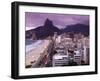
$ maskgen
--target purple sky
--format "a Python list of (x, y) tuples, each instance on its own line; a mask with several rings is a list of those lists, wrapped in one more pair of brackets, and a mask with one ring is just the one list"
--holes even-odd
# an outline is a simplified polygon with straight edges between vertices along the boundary
[(37, 27), (40, 26), (44, 25), (44, 23), (47, 18), (53, 21), (53, 24), (59, 28), (64, 28), (68, 25), (80, 23), (80, 24), (84, 24), (88, 25), (89, 23), (89, 16), (87, 15), (80, 15), (66, 14), (56, 14), (52, 13), (54, 14), (50, 13), (39, 13), (29, 12), (25, 12), (25, 22), (26, 30), (32, 29)]

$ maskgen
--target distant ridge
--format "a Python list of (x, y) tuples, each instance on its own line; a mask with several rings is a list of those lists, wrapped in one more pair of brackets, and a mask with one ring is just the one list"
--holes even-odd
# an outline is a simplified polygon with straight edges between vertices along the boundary
[(47, 18), (45, 21), (44, 25), (42, 26), (37, 27), (34, 29), (33, 29), (26, 31), (26, 38), (29, 37), (31, 37), (32, 33), (35, 33), (37, 39), (44, 39), (49, 36), (53, 36), (55, 31), (56, 32), (59, 34), (71, 32), (77, 33), (81, 33), (88, 36), (89, 34), (89, 26), (87, 25), (81, 24), (69, 25), (65, 27), (67, 28), (61, 29), (57, 28), (59, 27), (54, 26), (53, 22)]
[(64, 32), (68, 32), (81, 33), (87, 36), (89, 35), (89, 26), (88, 25), (80, 24), (77, 24), (73, 25), (68, 25), (65, 29), (61, 30)]

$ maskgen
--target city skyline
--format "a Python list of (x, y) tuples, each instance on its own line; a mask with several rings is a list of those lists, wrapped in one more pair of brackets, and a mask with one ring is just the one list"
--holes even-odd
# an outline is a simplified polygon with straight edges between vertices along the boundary
[(54, 34), (54, 36), (46, 38), (47, 39), (41, 40), (29, 40), (32, 41), (32, 44), (26, 45), (26, 60), (25, 64), (26, 66), (24, 67), (28, 68), (32, 68), (45, 67), (53, 67), (60, 66), (58, 67), (65, 66), (74, 66), (87, 65), (91, 64), (89, 62), (90, 57), (88, 56), (90, 55), (89, 52), (90, 47), (89, 46), (89, 37), (85, 36), (84, 35), (79, 33), (80, 34), (72, 34), (75, 36), (73, 37), (72, 38), (70, 34), (66, 34), (64, 33), (60, 35), (57, 35), (56, 31)]

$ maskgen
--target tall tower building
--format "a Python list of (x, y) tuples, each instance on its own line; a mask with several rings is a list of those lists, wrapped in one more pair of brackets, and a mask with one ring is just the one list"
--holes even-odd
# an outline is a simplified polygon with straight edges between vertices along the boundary
[(89, 64), (89, 47), (88, 49), (85, 45), (84, 47), (83, 58), (83, 59), (85, 63), (85, 64)]

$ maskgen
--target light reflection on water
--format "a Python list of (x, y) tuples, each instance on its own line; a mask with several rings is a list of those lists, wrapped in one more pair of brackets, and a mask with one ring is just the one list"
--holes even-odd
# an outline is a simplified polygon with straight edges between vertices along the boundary
[(38, 40), (26, 39), (25, 44), (25, 45), (29, 45), (37, 41)]
[(29, 50), (33, 50), (39, 47), (40, 45), (41, 47), (41, 44), (45, 41), (41, 40), (26, 40), (26, 52), (31, 51)]

